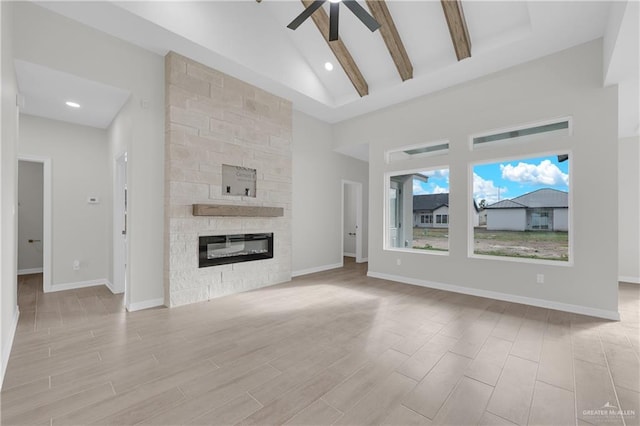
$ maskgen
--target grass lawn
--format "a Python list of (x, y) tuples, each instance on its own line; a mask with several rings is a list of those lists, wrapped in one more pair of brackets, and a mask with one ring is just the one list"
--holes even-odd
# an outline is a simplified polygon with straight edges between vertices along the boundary
[(489, 231), (485, 228), (478, 227), (474, 229), (474, 253), (478, 254), (524, 258), (568, 261), (568, 233), (557, 231)]
[(449, 230), (446, 228), (421, 228), (415, 227), (413, 230), (413, 248), (416, 249), (438, 251), (448, 251), (448, 236)]
[[(568, 232), (530, 231), (488, 231), (483, 227), (474, 228), (474, 254), (549, 260), (568, 261)], [(449, 228), (421, 228), (415, 227), (413, 231), (413, 242), (412, 247), (415, 249), (437, 251), (448, 251)]]

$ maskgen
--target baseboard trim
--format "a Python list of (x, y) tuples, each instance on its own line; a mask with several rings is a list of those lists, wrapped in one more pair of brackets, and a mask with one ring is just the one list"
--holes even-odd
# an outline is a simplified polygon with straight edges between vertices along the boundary
[(364, 257), (364, 258), (359, 259), (361, 260), (356, 260), (356, 263), (364, 263), (368, 262), (368, 257)]
[(619, 312), (600, 309), (546, 300), (491, 291), (435, 282), (370, 271), (369, 271), (366, 276), (377, 278), (413, 285), (481, 297), (528, 305), (578, 314), (618, 321), (620, 320)]
[(355, 258), (356, 256), (356, 254), (354, 253), (348, 253), (347, 252), (343, 253), (343, 256), (346, 257), (351, 257)]
[(338, 263), (319, 266), (317, 267), (309, 268), (292, 272), (292, 277), (296, 277), (324, 271), (343, 267), (343, 263), (342, 262)]
[[(20, 314), (18, 306), (17, 305), (12, 325), (11, 326), (6, 346), (2, 348), (2, 362), (0, 374), (0, 391), (2, 388), (4, 379), (14, 340)], [(3, 345), (6, 342), (2, 342)]]
[(640, 284), (640, 277), (623, 276), (619, 276), (618, 279), (619, 282), (624, 282), (629, 283)]
[(35, 268), (21, 269), (17, 270), (17, 274), (18, 276), (22, 275), (35, 274), (39, 273), (43, 273), (43, 269), (42, 267), (40, 268)]
[(56, 284), (51, 285), (51, 288), (46, 292), (54, 292), (68, 290), (76, 289), (94, 286), (103, 285), (109, 287), (108, 283), (110, 282), (106, 279), (94, 279), (96, 280), (91, 280), (75, 282), (68, 283)]
[(159, 298), (155, 299), (152, 299), (140, 302), (131, 303), (126, 307), (128, 312), (133, 312), (141, 310), (153, 308), (161, 306), (164, 306), (164, 298)]
[(105, 280), (104, 285), (114, 294), (120, 294), (125, 292), (123, 291), (117, 291), (114, 286), (109, 280)]

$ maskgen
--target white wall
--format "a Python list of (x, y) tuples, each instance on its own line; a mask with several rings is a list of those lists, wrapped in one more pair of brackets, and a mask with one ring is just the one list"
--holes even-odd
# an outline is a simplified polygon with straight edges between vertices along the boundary
[(17, 150), (18, 110), (16, 106), (17, 85), (13, 63), (14, 22), (13, 17), (14, 4), (9, 2), (0, 2), (1, 24), (1, 50), (0, 54), (1, 86), (0, 119), (1, 124), (0, 163), (0, 315), (0, 386), (4, 376), (18, 319), (17, 294), (17, 279), (16, 220), (15, 209), (17, 198)]
[[(450, 289), (613, 318), (617, 317), (618, 240), (617, 231), (617, 214), (611, 217), (607, 227), (593, 227), (602, 221), (598, 209), (593, 209), (593, 194), (598, 194), (598, 203), (616, 208), (619, 198), (614, 188), (618, 186), (617, 119), (617, 88), (602, 88), (602, 40), (592, 42), (437, 93), (337, 124), (334, 129), (336, 146), (370, 142), (370, 222), (369, 273), (423, 285), (439, 285)], [(571, 152), (575, 160), (572, 165), (573, 249), (573, 265), (556, 265), (549, 262), (513, 261), (468, 257), (470, 234), (468, 226), (472, 187), (471, 164), (502, 158), (514, 158), (548, 152)], [(383, 209), (383, 174), (397, 170), (425, 169), (442, 165), (443, 158), (412, 159), (387, 165), (384, 161), (384, 150), (438, 139), (450, 139), (449, 159), (451, 178), (450, 203), (449, 256), (426, 256), (422, 254), (387, 252), (382, 249)], [(468, 135), (515, 125), (566, 116), (573, 116), (573, 136), (555, 137), (512, 145), (471, 151)], [(536, 284), (537, 273), (545, 273), (545, 284)], [(397, 266), (397, 258), (401, 259), (401, 266)]]
[(130, 91), (130, 139), (127, 143), (128, 159), (129, 205), (129, 265), (130, 299), (135, 308), (143, 306), (148, 302), (163, 298), (163, 211), (164, 197), (163, 186), (164, 164), (164, 61), (160, 56), (46, 10), (32, 3), (21, 2), (15, 4), (15, 57)]
[(620, 281), (640, 283), (640, 220), (639, 216), (640, 208), (640, 137), (632, 137), (619, 140), (619, 184), (618, 188), (619, 194), (618, 214), (619, 220), (619, 277)]
[[(83, 285), (86, 281), (106, 280), (108, 273), (108, 256), (110, 245), (107, 233), (107, 228), (111, 215), (109, 208), (110, 188), (108, 167), (106, 162), (108, 148), (106, 130), (77, 125), (21, 114), (20, 119), (19, 155), (26, 155), (49, 158), (52, 162), (52, 290), (62, 285), (69, 287)], [(89, 204), (86, 199), (91, 196), (100, 199), (99, 204)], [(73, 260), (80, 260), (80, 270), (73, 270)]]
[(487, 209), (487, 230), (499, 230), (522, 231), (526, 229), (526, 209)]
[(297, 111), (293, 111), (293, 199), (292, 222), (292, 269), (294, 275), (339, 266), (342, 261), (341, 247), (342, 243), (341, 227), (342, 215), (341, 207), (342, 187), (342, 179), (363, 183), (363, 257), (367, 258), (368, 214), (368, 188), (367, 163), (332, 151), (332, 133), (330, 125)]
[[(30, 273), (41, 271), (43, 266), (43, 185), (43, 163), (19, 161), (18, 170), (18, 275), (22, 272)], [(35, 240), (31, 244), (29, 240)]]
[(569, 231), (569, 209), (565, 208), (561, 208), (559, 209), (553, 209), (553, 231)]

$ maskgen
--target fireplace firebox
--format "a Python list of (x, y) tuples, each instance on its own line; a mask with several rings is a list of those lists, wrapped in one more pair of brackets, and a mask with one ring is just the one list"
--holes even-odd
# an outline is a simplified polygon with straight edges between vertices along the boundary
[(204, 236), (199, 236), (199, 268), (234, 263), (273, 258), (273, 233), (260, 233), (256, 234), (247, 234)]

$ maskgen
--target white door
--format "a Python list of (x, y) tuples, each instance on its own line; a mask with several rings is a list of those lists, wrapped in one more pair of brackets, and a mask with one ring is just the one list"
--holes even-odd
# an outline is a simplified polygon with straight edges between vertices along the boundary
[(114, 197), (114, 214), (113, 218), (114, 244), (113, 268), (114, 290), (117, 293), (125, 292), (125, 303), (128, 304), (129, 292), (127, 280), (127, 252), (128, 248), (127, 223), (127, 161), (126, 152), (116, 159), (115, 170)]
[(356, 200), (356, 190), (355, 185), (349, 184), (344, 185), (344, 212), (343, 243), (343, 256), (356, 257), (356, 240), (357, 232), (356, 209), (357, 205)]
[(365, 262), (367, 260), (363, 257), (362, 226), (363, 219), (362, 204), (362, 183), (358, 182), (343, 180), (342, 185), (342, 251), (341, 255), (346, 256), (354, 257), (357, 263)]

